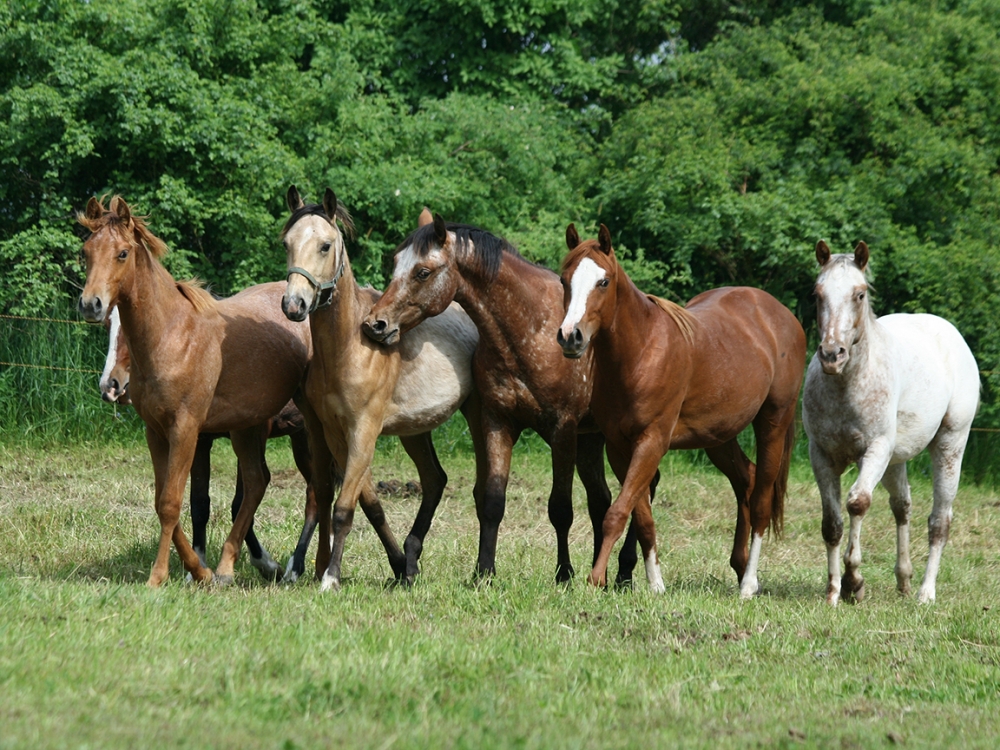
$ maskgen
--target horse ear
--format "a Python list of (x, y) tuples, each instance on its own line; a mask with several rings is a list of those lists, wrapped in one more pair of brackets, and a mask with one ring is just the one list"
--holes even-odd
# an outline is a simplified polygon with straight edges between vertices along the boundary
[(434, 221), (433, 216), (428, 207), (424, 207), (420, 214), (418, 218), (418, 227), (422, 227), (433, 223)]
[(109, 207), (112, 212), (116, 214), (120, 222), (127, 225), (131, 218), (130, 208), (124, 199), (117, 195), (114, 195), (112, 199)]
[(829, 262), (831, 255), (829, 247), (823, 240), (819, 240), (816, 246), (815, 251), (817, 260), (820, 266), (824, 266)]
[(570, 223), (567, 227), (566, 232), (566, 241), (568, 249), (575, 249), (580, 243), (580, 239), (574, 224)]
[(602, 223), (600, 226), (598, 238), (601, 251), (606, 254), (611, 254), (612, 250), (612, 244), (610, 232), (606, 226)]
[(92, 220), (96, 220), (100, 218), (103, 212), (103, 208), (100, 202), (96, 198), (92, 196), (88, 201), (86, 206), (85, 213), (86, 218)]
[(869, 259), (869, 249), (865, 242), (859, 241), (855, 249), (855, 262), (859, 269), (863, 271), (866, 269)]
[(443, 247), (447, 244), (448, 237), (445, 222), (441, 215), (434, 213), (433, 222), (436, 238), (440, 246)]
[(337, 211), (338, 201), (334, 193), (331, 188), (327, 187), (324, 194), (323, 203), (324, 211), (331, 222), (335, 221), (337, 217)]
[(286, 203), (291, 213), (304, 206), (305, 205), (295, 185), (290, 185), (290, 186), (286, 194)]

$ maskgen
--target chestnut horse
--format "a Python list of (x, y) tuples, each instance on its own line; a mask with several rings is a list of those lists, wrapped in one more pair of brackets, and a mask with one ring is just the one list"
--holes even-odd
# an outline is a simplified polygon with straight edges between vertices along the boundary
[[(307, 495), (304, 526), (298, 543), (286, 566), (283, 582), (294, 582), (304, 571), (305, 555), (317, 522), (315, 500), (310, 484), (310, 464), (303, 416), (292, 400), (270, 421), (268, 439), (286, 436), (290, 438), (294, 460), (307, 485)], [(211, 465), (211, 449), (215, 440), (225, 436), (221, 433), (203, 433), (199, 436), (191, 471), (190, 494), (190, 510), (192, 518), (192, 546), (204, 565), (206, 560), (206, 534), (211, 502), (209, 492)], [(132, 403), (128, 394), (130, 355), (121, 326), (119, 310), (115, 306), (106, 320), (109, 331), (109, 346), (99, 385), (103, 401), (125, 405)], [(266, 580), (274, 580), (281, 570), (256, 538), (252, 522), (245, 539), (250, 556), (250, 562)], [(244, 495), (242, 475), (237, 462), (237, 482), (231, 508), (232, 519), (236, 517)]]
[[(606, 438), (609, 461), (623, 487), (605, 517), (603, 546), (589, 578), (592, 585), (604, 585), (610, 552), (633, 510), (651, 588), (663, 592), (648, 488), (663, 455), (670, 449), (704, 448), (713, 464), (728, 477), (737, 498), (737, 524), (730, 563), (738, 576), (741, 598), (759, 594), (757, 571), (763, 534), (769, 527), (780, 533), (791, 449), (793, 445), (796, 404), (805, 365), (806, 337), (796, 317), (768, 293), (748, 287), (716, 288), (694, 297), (685, 308), (639, 291), (616, 261), (609, 230), (601, 224), (598, 239), (581, 242), (572, 223), (565, 234), (569, 252), (561, 265), (566, 315), (556, 335), (566, 357), (581, 357), (589, 347), (594, 349), (594, 379), (591, 409)], [(737, 435), (751, 423), (756, 437), (756, 467), (738, 445)], [(752, 529), (749, 557), (746, 543)]]
[[(281, 307), (290, 320), (309, 320), (316, 352), (303, 386), (308, 407), (303, 409), (309, 431), (321, 531), (316, 572), (322, 575), (321, 590), (339, 589), (344, 546), (359, 498), (388, 552), (396, 578), (412, 582), (424, 540), (447, 479), (437, 459), (429, 433), (461, 408), (470, 424), (479, 467), (482, 454), (478, 439), (478, 401), (472, 386), (471, 360), (478, 338), (474, 324), (457, 305), (398, 346), (385, 349), (361, 335), (361, 323), (380, 293), (357, 287), (338, 222), (348, 231), (354, 230), (349, 215), (328, 187), (322, 205), (304, 203), (293, 185), (285, 197), (291, 214), (280, 234), (287, 250), (288, 284)], [(405, 544), (405, 556), (398, 550), (373, 489), (370, 467), (379, 434), (398, 435), (417, 466), (424, 492), (419, 512)], [(333, 490), (318, 470), (334, 461), (343, 469), (343, 484), (332, 516), (333, 550), (329, 549)]]
[[(861, 559), (860, 536), (862, 520), (869, 507), (875, 484), (880, 481), (890, 494), (889, 502), (897, 525), (896, 585), (901, 594), (909, 593), (912, 568), (909, 552), (910, 491), (905, 462), (928, 447), (933, 467), (933, 507), (928, 521), (929, 557), (917, 600), (923, 604), (935, 600), (937, 573), (949, 530), (964, 451), (979, 402), (979, 368), (966, 342), (954, 326), (938, 316), (898, 314), (876, 318), (871, 310), (865, 273), (870, 255), (867, 245), (859, 242), (853, 254), (832, 255), (825, 241), (818, 242), (815, 255), (821, 267), (815, 288), (820, 345), (808, 368), (803, 395), (803, 422), (810, 441), (810, 459), (824, 505), (822, 529), (828, 557), (827, 601), (835, 606), (842, 595), (859, 602), (864, 596), (864, 582), (859, 570)], [(844, 555), (844, 575), (840, 576), (839, 548), (842, 534), (840, 477), (850, 463), (858, 463), (858, 475), (846, 498), (851, 527)]]
[[(483, 404), (483, 422), (488, 460), (483, 497), (476, 505), (481, 528), (477, 574), (493, 574), (499, 525), (503, 517), (512, 449), (524, 429), (533, 429), (551, 446), (553, 477), (547, 512), (557, 534), (557, 581), (568, 581), (573, 575), (567, 538), (573, 518), (572, 495), (574, 463), (585, 487), (595, 536), (594, 558), (600, 548), (602, 521), (612, 498), (604, 477), (603, 440), (589, 416), (593, 367), (589, 354), (580, 362), (566, 360), (553, 340), (561, 315), (562, 291), (556, 273), (526, 261), (509, 242), (476, 227), (446, 222), (424, 209), (419, 228), (397, 248), (393, 280), (366, 319), (363, 328), (373, 340), (392, 345), (421, 322), (444, 311), (454, 300), (463, 306), (478, 327), (481, 339), (473, 360), (473, 372)], [(617, 583), (629, 581), (636, 562), (634, 537), (623, 546)]]
[(215, 576), (221, 583), (232, 581), (234, 564), (269, 479), (263, 451), (270, 419), (281, 410), (298, 388), (312, 353), (308, 327), (292, 323), (275, 312), (285, 286), (281, 282), (255, 286), (227, 299), (217, 300), (194, 284), (175, 281), (158, 260), (168, 251), (163, 242), (149, 231), (142, 217), (133, 215), (127, 203), (116, 194), (107, 208), (94, 197), (77, 219), (92, 233), (83, 246), (88, 276), (78, 306), (87, 321), (101, 323), (111, 308), (118, 306), (131, 357), (129, 392), (135, 409), (143, 419), (155, 476), (155, 506), (161, 527), (157, 556), (148, 583), (158, 587), (169, 575), (169, 553), (172, 540), (185, 567), (197, 581), (211, 581), (214, 573), (204, 566), (179, 525), (183, 491), (194, 458), (199, 432), (229, 432), (242, 471), (245, 498), (226, 541)]

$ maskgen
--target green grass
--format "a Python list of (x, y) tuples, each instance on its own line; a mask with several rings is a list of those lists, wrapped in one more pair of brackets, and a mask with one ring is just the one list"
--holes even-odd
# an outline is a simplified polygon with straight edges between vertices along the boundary
[[(187, 585), (175, 554), (168, 584), (156, 591), (145, 587), (158, 536), (148, 456), (140, 443), (92, 444), (42, 451), (0, 446), (0, 748), (91, 747), (671, 747), (817, 746), (822, 747), (945, 746), (994, 747), (1000, 734), (1000, 582), (996, 540), (1000, 535), (1000, 497), (991, 489), (963, 485), (938, 584), (938, 604), (922, 607), (894, 592), (894, 524), (882, 489), (866, 519), (863, 542), (867, 597), (862, 605), (825, 606), (825, 554), (820, 534), (819, 501), (807, 464), (794, 466), (784, 537), (765, 541), (761, 573), (764, 596), (741, 603), (728, 561), (735, 514), (725, 479), (680, 457), (668, 457), (654, 510), (667, 593), (656, 597), (641, 582), (633, 592), (598, 592), (584, 585), (592, 539), (579, 486), (572, 542), (578, 578), (568, 589), (554, 585), (555, 542), (546, 515), (548, 454), (529, 445), (515, 454), (506, 518), (501, 528), (497, 578), (487, 587), (469, 585), (479, 533), (471, 500), (472, 462), (461, 451), (442, 457), (451, 481), (425, 546), (422, 577), (412, 591), (385, 587), (390, 572), (376, 537), (360, 513), (345, 554), (345, 587), (323, 596), (311, 579), (289, 587), (265, 586), (241, 557), (235, 585), (224, 590)], [(268, 458), (275, 478), (256, 519), (259, 536), (275, 557), (287, 555), (298, 535), (303, 489), (285, 445), (274, 445)], [(209, 563), (216, 562), (225, 533), (235, 462), (224, 440), (215, 448)], [(930, 485), (919, 473), (915, 480), (914, 562), (922, 576)], [(387, 443), (377, 456), (376, 479), (413, 479), (416, 474), (394, 443)], [(390, 523), (402, 540), (416, 510), (416, 498), (385, 496)]]

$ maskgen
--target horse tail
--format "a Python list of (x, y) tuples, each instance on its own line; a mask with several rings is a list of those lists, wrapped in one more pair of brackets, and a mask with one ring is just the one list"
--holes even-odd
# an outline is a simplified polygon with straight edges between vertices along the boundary
[(785, 498), (787, 492), (788, 478), (792, 452), (795, 442), (795, 420), (791, 419), (786, 431), (781, 461), (778, 473), (775, 479), (770, 524), (771, 531), (778, 537), (782, 534)]

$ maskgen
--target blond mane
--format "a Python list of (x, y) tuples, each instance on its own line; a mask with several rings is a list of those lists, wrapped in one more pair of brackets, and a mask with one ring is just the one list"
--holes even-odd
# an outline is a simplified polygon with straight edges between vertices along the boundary
[(669, 300), (663, 299), (647, 293), (646, 297), (672, 318), (680, 330), (686, 342), (693, 345), (694, 341), (694, 328), (697, 321), (692, 314), (683, 307)]

